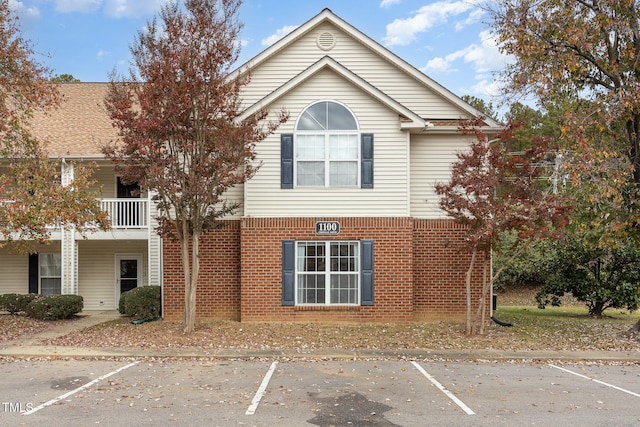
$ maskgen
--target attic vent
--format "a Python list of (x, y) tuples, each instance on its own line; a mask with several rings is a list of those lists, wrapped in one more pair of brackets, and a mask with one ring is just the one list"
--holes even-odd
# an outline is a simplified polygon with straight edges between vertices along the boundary
[(317, 39), (317, 44), (320, 49), (324, 50), (328, 50), (332, 49), (335, 45), (336, 41), (334, 34), (333, 34), (329, 32), (323, 32), (321, 33), (320, 33)]

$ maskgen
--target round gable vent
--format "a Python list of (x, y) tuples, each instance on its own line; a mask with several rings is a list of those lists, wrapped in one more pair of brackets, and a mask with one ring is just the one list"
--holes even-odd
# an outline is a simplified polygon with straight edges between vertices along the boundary
[(325, 31), (319, 34), (317, 40), (317, 44), (320, 49), (324, 50), (328, 50), (332, 49), (335, 45), (336, 43), (336, 39), (334, 35), (334, 34)]

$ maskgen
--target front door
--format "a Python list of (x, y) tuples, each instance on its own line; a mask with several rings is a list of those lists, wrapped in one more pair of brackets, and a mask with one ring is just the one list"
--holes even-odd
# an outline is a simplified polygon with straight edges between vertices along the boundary
[(116, 256), (117, 300), (119, 300), (120, 295), (124, 292), (128, 291), (137, 287), (140, 286), (142, 266), (142, 256), (138, 254), (120, 254)]

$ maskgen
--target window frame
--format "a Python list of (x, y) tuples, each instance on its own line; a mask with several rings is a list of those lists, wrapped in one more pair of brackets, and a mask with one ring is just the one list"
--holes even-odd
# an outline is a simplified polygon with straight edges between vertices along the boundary
[[(319, 100), (307, 106), (300, 114), (297, 120), (293, 136), (293, 188), (360, 188), (362, 183), (362, 136), (359, 123), (356, 116), (351, 109), (342, 103), (334, 100)], [(329, 121), (329, 104), (334, 104), (338, 105), (350, 113), (356, 128), (354, 129), (333, 129), (315, 130), (299, 129), (301, 120), (305, 113), (313, 107), (321, 103), (327, 103), (327, 121)], [(324, 177), (322, 185), (316, 185), (300, 184), (298, 174), (300, 162), (322, 162), (324, 167)], [(340, 162), (344, 162), (355, 163), (356, 168), (354, 184), (331, 184), (331, 165)], [(331, 143), (332, 137), (342, 137), (353, 138), (354, 147), (357, 151), (357, 157), (346, 159), (331, 159)], [(299, 158), (299, 145), (307, 136), (322, 136), (324, 147), (324, 158)]]
[[(361, 306), (362, 282), (361, 276), (362, 272), (361, 261), (362, 263), (362, 251), (361, 242), (356, 240), (329, 240), (325, 241), (313, 240), (302, 240), (295, 241), (294, 250), (294, 257), (295, 261), (294, 270), (294, 305), (299, 306), (320, 307), (327, 306), (331, 307), (340, 306)], [(300, 279), (305, 276), (315, 276), (323, 276), (324, 280), (324, 302), (300, 302), (301, 298)], [(301, 271), (299, 262), (301, 258), (300, 252), (301, 246), (316, 246), (320, 245), (324, 246), (324, 270), (317, 270)], [(332, 302), (332, 277), (349, 276), (355, 281), (355, 287), (346, 289), (355, 293), (355, 301), (343, 303), (339, 302)], [(342, 245), (355, 246), (355, 254), (352, 261), (353, 265), (353, 270), (332, 270), (331, 266), (333, 257), (331, 251), (332, 245)]]
[[(62, 260), (61, 253), (38, 253), (38, 290), (41, 295), (58, 295), (62, 294)], [(49, 255), (51, 255), (58, 258), (59, 262), (60, 274), (58, 275), (43, 275), (42, 272), (43, 265), (43, 261), (49, 260)], [(58, 293), (43, 293), (43, 288), (42, 283), (43, 279), (58, 279), (59, 282)]]

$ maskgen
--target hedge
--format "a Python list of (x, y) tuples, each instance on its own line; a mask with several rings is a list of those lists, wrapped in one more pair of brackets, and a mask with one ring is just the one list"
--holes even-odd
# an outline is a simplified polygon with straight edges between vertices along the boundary
[(22, 312), (26, 312), (27, 306), (36, 298), (40, 296), (36, 294), (18, 294), (12, 293), (10, 294), (6, 294), (0, 295), (0, 310), (4, 310), (10, 312), (8, 313), (14, 314)]
[(120, 313), (130, 317), (132, 321), (156, 319), (160, 317), (161, 307), (161, 290), (160, 286), (140, 286), (124, 293), (120, 295), (119, 309)]
[(25, 313), (30, 317), (43, 320), (55, 320), (68, 318), (82, 311), (83, 307), (83, 298), (78, 295), (63, 295), (47, 296), (38, 295), (26, 306)]
[(45, 296), (37, 294), (4, 294), (0, 296), (0, 310), (4, 310), (12, 314), (23, 313), (30, 317), (46, 320), (51, 320), (64, 319), (72, 316), (83, 310), (83, 297), (76, 295), (63, 295)]

